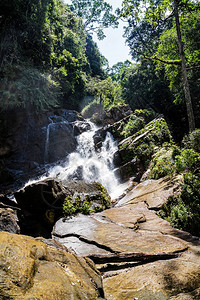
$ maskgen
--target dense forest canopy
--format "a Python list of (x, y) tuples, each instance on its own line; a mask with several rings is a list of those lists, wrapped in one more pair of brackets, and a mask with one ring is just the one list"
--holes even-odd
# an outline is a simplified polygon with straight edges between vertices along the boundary
[[(92, 37), (92, 33), (97, 32), (100, 39), (104, 37), (103, 29), (109, 26), (117, 26), (118, 22), (110, 4), (102, 0), (91, 1), (87, 0), (72, 1), (70, 5), (66, 5), (60, 0), (48, 0), (32, 1), (12, 0), (8, 1), (0, 0), (0, 7), (0, 63), (1, 109), (6, 109), (11, 107), (33, 105), (39, 109), (58, 106), (74, 109), (82, 108), (81, 102), (85, 95), (91, 95), (95, 102), (99, 102), (107, 108), (125, 101), (134, 109), (139, 108), (151, 108), (157, 112), (163, 114), (179, 131), (179, 125), (187, 132), (187, 117), (181, 67), (181, 58), (178, 44), (174, 5), (173, 1), (124, 0), (117, 16), (125, 21), (125, 35), (134, 63), (128, 61), (120, 62), (109, 70), (107, 60), (100, 52)], [(198, 128), (200, 121), (200, 98), (200, 83), (199, 78), (200, 66), (200, 39), (199, 35), (200, 13), (198, 1), (182, 1), (177, 1), (185, 63), (196, 124)]]
[[(199, 194), (200, 188), (200, 129), (192, 130), (200, 126), (200, 5), (196, 0), (123, 0), (121, 8), (114, 13), (110, 4), (103, 0), (72, 0), (71, 5), (67, 5), (61, 0), (0, 0), (0, 134), (0, 143), (5, 145), (0, 160), (0, 177), (6, 182), (7, 170), (4, 165), (4, 159), (11, 155), (12, 147), (6, 148), (9, 134), (5, 129), (3, 115), (6, 110), (5, 117), (22, 112), (28, 118), (31, 113), (43, 111), (46, 118), (56, 108), (75, 110), (81, 111), (84, 117), (93, 117), (93, 121), (98, 120), (97, 108), (101, 118), (112, 116), (111, 123), (116, 121), (112, 115), (121, 111), (121, 119), (115, 133), (126, 141), (121, 146), (121, 153), (125, 153), (125, 170), (128, 162), (138, 162), (144, 172), (149, 167), (151, 180), (166, 176), (183, 175), (181, 193), (172, 197), (168, 207), (163, 209), (162, 216), (179, 228), (199, 234), (200, 214)], [(125, 35), (134, 63), (127, 60), (109, 68), (107, 59), (102, 55), (93, 39), (93, 32), (97, 33), (99, 39), (105, 38), (104, 29), (110, 26), (117, 27), (119, 17), (125, 21)], [(50, 123), (45, 127), (47, 131), (46, 140), (48, 142), (50, 127)], [(164, 116), (173, 135), (173, 139), (164, 118), (156, 118), (161, 114)], [(193, 131), (187, 136), (183, 137), (188, 131)], [(15, 127), (11, 119), (11, 126)], [(173, 142), (180, 142), (179, 146)], [(135, 111), (133, 114), (129, 107)], [(17, 125), (15, 131), (19, 131)]]
[(100, 53), (96, 45), (92, 40), (91, 36), (84, 30), (84, 26), (82, 20), (74, 15), (68, 7), (62, 1), (58, 0), (24, 1), (16, 0), (18, 1), (0, 1), (0, 8), (1, 13), (0, 24), (1, 28), (0, 33), (1, 46), (0, 50), (1, 80), (1, 100), (0, 107), (5, 108), (14, 106), (25, 106), (28, 104), (33, 104), (39, 108), (44, 108), (49, 106), (62, 105), (65, 107), (78, 109), (79, 102), (85, 92), (87, 77), (94, 76), (104, 77), (103, 65), (106, 60)]
[[(199, 127), (199, 95), (199, 70), (200, 55), (199, 24), (199, 3), (196, 1), (172, 1), (124, 0), (121, 15), (128, 22), (128, 26), (126, 26), (125, 35), (129, 44), (133, 58), (142, 65), (144, 61), (148, 66), (146, 70), (154, 68), (158, 75), (159, 80), (163, 76), (163, 79), (170, 88), (174, 102), (184, 105), (183, 102), (186, 103), (189, 126), (193, 123), (190, 130), (194, 129), (194, 120), (192, 115), (192, 105), (194, 108), (196, 121)], [(131, 102), (137, 102), (137, 100), (132, 98)]]

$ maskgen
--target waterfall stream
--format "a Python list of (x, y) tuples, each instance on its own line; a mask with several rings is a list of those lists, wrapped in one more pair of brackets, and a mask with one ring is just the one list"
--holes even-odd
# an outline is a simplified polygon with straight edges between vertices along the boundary
[(95, 133), (98, 128), (92, 123), (90, 123), (91, 129), (81, 134), (77, 137), (77, 143), (78, 143), (76, 151), (70, 154), (67, 159), (65, 163), (61, 166), (57, 165), (49, 170), (48, 175), (50, 177), (56, 177), (62, 180), (83, 180), (87, 182), (99, 182), (107, 189), (108, 193), (112, 195), (113, 192), (115, 192), (117, 187), (118, 187), (119, 183), (114, 171), (113, 157), (115, 152), (118, 150), (117, 144), (112, 137), (111, 133), (107, 132), (105, 139), (102, 144), (101, 149), (95, 150), (94, 137)]

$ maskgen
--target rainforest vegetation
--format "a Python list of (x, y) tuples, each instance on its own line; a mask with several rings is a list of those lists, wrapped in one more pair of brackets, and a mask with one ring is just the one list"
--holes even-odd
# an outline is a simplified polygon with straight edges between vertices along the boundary
[[(191, 101), (190, 106), (194, 114), (194, 119), (197, 128), (199, 126), (200, 98), (199, 66), (200, 56), (200, 39), (199, 35), (200, 15), (198, 1), (189, 0), (170, 1), (124, 0), (121, 8), (114, 13), (111, 6), (106, 2), (101, 0), (89, 1), (72, 1), (71, 5), (66, 5), (60, 0), (6, 1), (0, 0), (0, 40), (1, 44), (0, 53), (0, 60), (1, 110), (10, 107), (33, 105), (38, 109), (57, 106), (79, 110), (83, 108), (81, 101), (87, 95), (93, 96), (96, 101), (100, 101), (106, 108), (124, 101), (130, 105), (132, 109), (141, 108), (150, 108), (159, 113), (164, 114), (172, 126), (175, 134), (180, 127), (185, 134), (188, 130), (187, 111), (184, 90), (185, 84), (182, 79), (181, 66), (181, 58), (178, 45), (176, 20), (175, 15), (175, 2), (178, 10), (179, 23), (181, 30), (181, 40), (184, 56)], [(104, 28), (111, 26), (117, 27), (119, 17), (125, 21), (125, 34), (134, 63), (128, 61), (120, 62), (109, 69), (107, 59), (100, 53), (96, 44), (91, 37), (95, 31), (100, 39), (104, 38)]]
[[(199, 222), (200, 216), (199, 186), (200, 176), (199, 154), (200, 130), (192, 131), (200, 126), (200, 7), (197, 0), (159, 0), (155, 1), (147, 0), (122, 0), (122, 7), (113, 12), (110, 4), (102, 0), (83, 0), (71, 1), (70, 6), (59, 0), (0, 0), (0, 108), (1, 112), (12, 109), (20, 108), (39, 111), (52, 109), (56, 107), (86, 111), (99, 104), (105, 111), (125, 103), (135, 110), (149, 110), (155, 114), (162, 114), (167, 121), (174, 139), (179, 145), (167, 145), (160, 155), (154, 157), (150, 175), (154, 179), (170, 174), (184, 172), (183, 190), (178, 196), (171, 199), (170, 205), (162, 211), (161, 215), (171, 221), (174, 225), (184, 229), (190, 228)], [(107, 60), (100, 52), (92, 37), (95, 32), (100, 40), (105, 37), (104, 29), (110, 26), (117, 27), (119, 18), (124, 20), (124, 34), (134, 62), (127, 61), (118, 63), (110, 68)], [(133, 134), (135, 121), (134, 116), (123, 133), (125, 137)], [(190, 130), (190, 135), (186, 136), (181, 145), (181, 140)], [(137, 119), (137, 125), (144, 121)], [(168, 170), (162, 167), (167, 164)]]

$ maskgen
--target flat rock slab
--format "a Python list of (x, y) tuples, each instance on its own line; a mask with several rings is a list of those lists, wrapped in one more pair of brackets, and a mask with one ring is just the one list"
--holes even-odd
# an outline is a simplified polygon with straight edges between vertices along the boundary
[[(110, 253), (119, 252), (144, 252), (150, 254), (164, 252), (174, 252), (182, 250), (186, 247), (184, 242), (172, 236), (162, 234), (158, 231), (133, 230), (132, 228), (127, 227), (121, 223), (116, 223), (110, 219), (103, 218), (101, 214), (97, 214), (93, 216), (86, 216), (79, 214), (79, 215), (70, 219), (60, 219), (56, 224), (53, 231), (53, 236), (59, 239), (60, 242), (69, 247), (73, 247), (70, 241), (72, 237), (76, 237), (79, 240), (80, 248), (76, 246), (76, 253), (86, 256), (89, 256), (96, 253), (96, 249), (94, 249), (94, 245), (98, 247), (98, 254), (105, 254), (105, 250)], [(136, 212), (135, 220), (137, 224), (138, 213)], [(117, 210), (114, 208), (108, 211), (109, 213), (113, 211)], [(134, 221), (134, 213), (132, 215)]]
[(116, 207), (118, 207), (128, 203), (146, 202), (148, 205), (149, 209), (154, 209), (163, 207), (161, 206), (166, 203), (169, 197), (173, 195), (174, 191), (180, 184), (180, 182), (182, 177), (183, 176), (179, 175), (174, 178), (167, 177), (159, 179), (160, 180), (147, 180), (139, 184), (134, 188), (124, 197), (116, 204)]

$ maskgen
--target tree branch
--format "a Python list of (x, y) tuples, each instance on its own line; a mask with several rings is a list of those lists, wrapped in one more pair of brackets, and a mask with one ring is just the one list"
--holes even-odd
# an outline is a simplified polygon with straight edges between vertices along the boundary
[(167, 60), (160, 58), (159, 58), (155, 55), (151, 57), (149, 57), (143, 54), (144, 58), (147, 59), (152, 60), (156, 60), (166, 64), (181, 65), (181, 60)]

